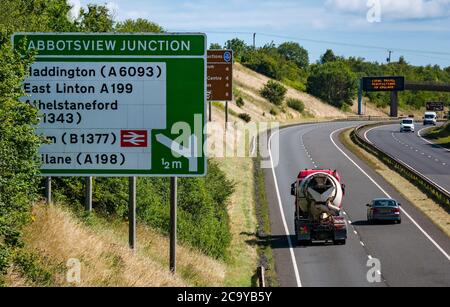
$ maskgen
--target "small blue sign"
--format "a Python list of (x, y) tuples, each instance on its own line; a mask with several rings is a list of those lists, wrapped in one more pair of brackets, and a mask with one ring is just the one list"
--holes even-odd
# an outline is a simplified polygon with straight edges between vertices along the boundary
[(229, 62), (233, 59), (232, 58), (231, 52), (228, 52), (228, 51), (224, 53), (224, 61)]

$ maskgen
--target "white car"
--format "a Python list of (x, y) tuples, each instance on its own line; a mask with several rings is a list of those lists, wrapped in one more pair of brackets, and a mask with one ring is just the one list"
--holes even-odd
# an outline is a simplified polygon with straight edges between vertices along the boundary
[(437, 123), (437, 116), (436, 112), (427, 112), (424, 114), (423, 121), (423, 125), (428, 125), (428, 124), (432, 125), (436, 125)]
[(400, 132), (415, 132), (414, 120), (411, 118), (406, 118), (408, 119), (403, 119), (400, 124)]

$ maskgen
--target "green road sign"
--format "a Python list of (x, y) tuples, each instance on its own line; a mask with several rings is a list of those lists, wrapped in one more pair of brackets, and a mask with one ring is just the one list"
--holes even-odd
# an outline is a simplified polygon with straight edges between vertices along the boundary
[(16, 33), (13, 37), (14, 48), (21, 51), (28, 49), (37, 51), (36, 62), (29, 68), (29, 76), (24, 82), (23, 87), (26, 95), (22, 100), (35, 106), (40, 110), (41, 119), (36, 131), (47, 137), (50, 143), (42, 145), (39, 152), (42, 164), (41, 173), (46, 176), (203, 176), (206, 172), (205, 142), (206, 62), (206, 36), (201, 34), (118, 34), (54, 33)]

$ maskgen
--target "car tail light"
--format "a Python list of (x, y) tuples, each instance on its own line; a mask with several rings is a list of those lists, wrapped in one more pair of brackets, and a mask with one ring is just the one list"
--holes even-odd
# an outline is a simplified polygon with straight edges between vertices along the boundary
[(394, 208), (393, 210), (392, 208), (392, 213), (400, 213), (400, 209), (398, 208)]

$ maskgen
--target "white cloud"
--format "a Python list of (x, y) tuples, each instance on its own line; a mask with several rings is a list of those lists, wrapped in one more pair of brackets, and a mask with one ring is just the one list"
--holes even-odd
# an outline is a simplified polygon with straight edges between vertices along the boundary
[(70, 4), (72, 8), (69, 13), (69, 18), (73, 19), (77, 19), (79, 16), (81, 5), (81, 4), (80, 0), (68, 0), (69, 6)]
[[(391, 20), (418, 19), (429, 19), (446, 17), (450, 17), (450, 0), (374, 0), (379, 2), (381, 6), (381, 13), (383, 17)], [(326, 0), (326, 7), (333, 9), (340, 12), (363, 14), (369, 10), (368, 1), (366, 0)]]

